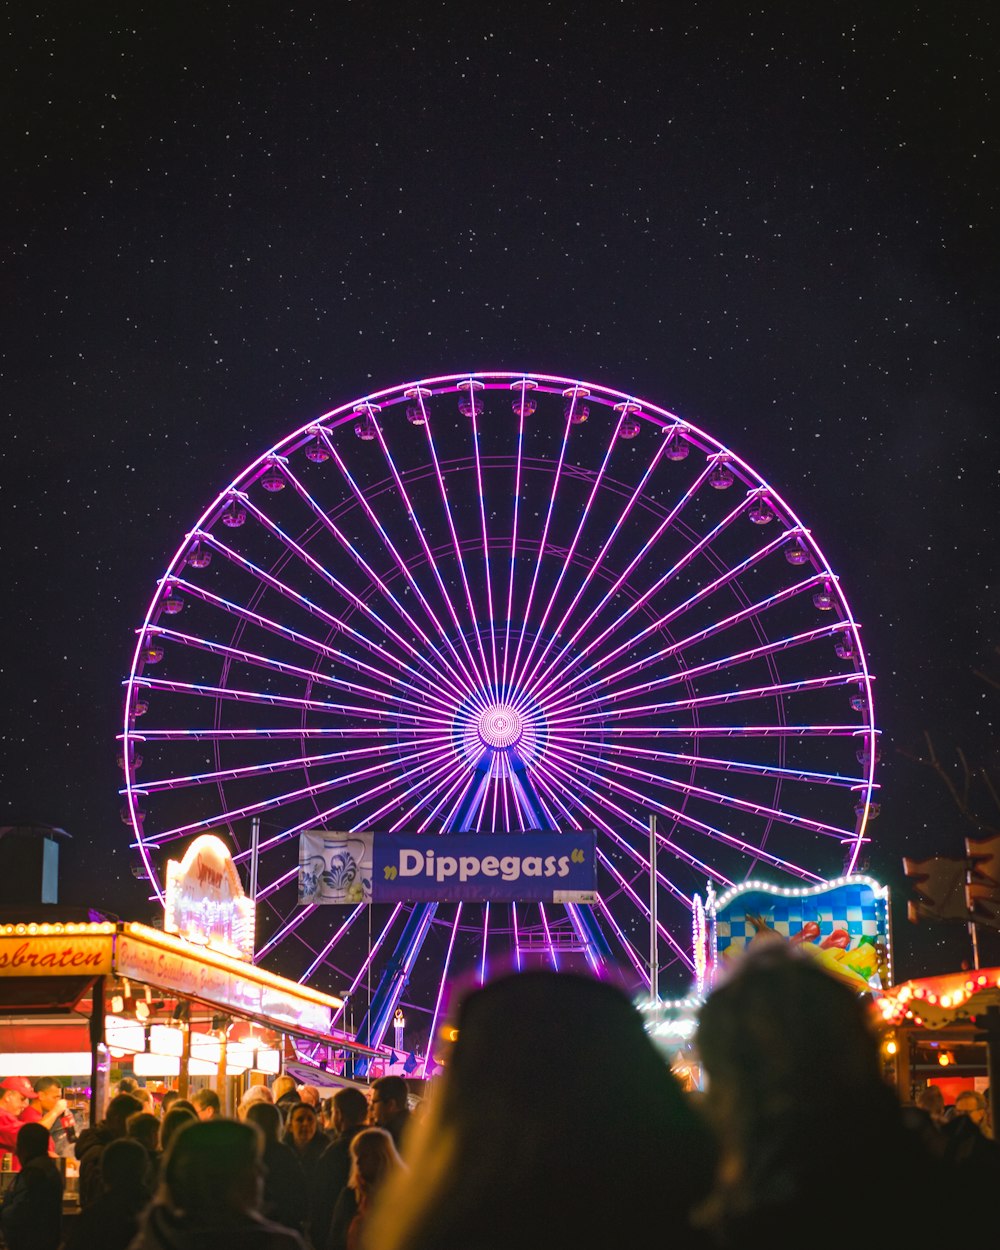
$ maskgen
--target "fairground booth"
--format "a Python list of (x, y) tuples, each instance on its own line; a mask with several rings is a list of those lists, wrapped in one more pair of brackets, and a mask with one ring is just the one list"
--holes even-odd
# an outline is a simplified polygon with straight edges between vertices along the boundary
[(111, 1084), (127, 1074), (152, 1087), (171, 1086), (185, 1094), (208, 1084), (218, 1092), (224, 1111), (231, 1114), (248, 1083), (267, 1082), (295, 1056), (295, 1045), (307, 1048), (332, 1086), (338, 1073), (351, 1073), (354, 1059), (381, 1060), (382, 1054), (331, 1028), (341, 1000), (253, 965), (254, 905), (245, 895), (228, 847), (214, 835), (201, 835), (191, 843), (181, 861), (169, 864), (162, 929), (128, 921), (89, 920), (52, 904), (0, 908), (0, 1076), (58, 1076), (81, 1117), (94, 1122), (102, 1116)]

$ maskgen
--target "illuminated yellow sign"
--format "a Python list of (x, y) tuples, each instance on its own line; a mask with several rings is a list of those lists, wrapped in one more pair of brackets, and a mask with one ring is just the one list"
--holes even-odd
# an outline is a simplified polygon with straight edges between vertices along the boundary
[(49, 976), (96, 976), (111, 973), (113, 941), (111, 935), (55, 935), (21, 934), (9, 935), (5, 932), (0, 937), (0, 977)]

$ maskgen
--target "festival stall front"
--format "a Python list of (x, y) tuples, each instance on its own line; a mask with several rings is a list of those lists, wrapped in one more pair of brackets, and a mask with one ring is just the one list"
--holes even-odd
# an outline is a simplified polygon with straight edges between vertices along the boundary
[(991, 1073), (1000, 1070), (1000, 968), (982, 968), (911, 980), (890, 987), (876, 1001), (875, 1006), (883, 1040), (883, 1051), (893, 1064), (893, 1075), (902, 1097), (913, 1099), (926, 1084), (939, 1084), (949, 1105), (962, 1089), (991, 1090)]
[(295, 1039), (344, 1064), (354, 1055), (376, 1060), (382, 1053), (331, 1027), (342, 1000), (264, 970), (253, 963), (253, 902), (245, 897), (228, 848), (215, 835), (202, 835), (193, 842), (182, 860), (169, 866), (163, 930), (135, 922), (43, 919), (0, 922), (0, 1076), (58, 1076), (87, 1093), (91, 1123), (103, 1114), (113, 1065), (144, 1082), (166, 1082), (186, 1093), (192, 1080), (215, 1087), (225, 1108), (231, 1112), (244, 1084), (267, 1079), (283, 1069)]
[(706, 900), (696, 895), (692, 901), (695, 981), (687, 998), (647, 1005), (650, 1030), (671, 1058), (672, 1066), (686, 1084), (698, 1086), (702, 1082), (694, 1042), (698, 1010), (718, 978), (753, 944), (781, 940), (806, 952), (828, 972), (859, 995), (877, 995), (891, 982), (892, 960), (889, 896), (887, 888), (868, 876), (851, 875), (810, 886), (781, 887), (758, 881), (746, 881), (718, 895), (710, 889)]

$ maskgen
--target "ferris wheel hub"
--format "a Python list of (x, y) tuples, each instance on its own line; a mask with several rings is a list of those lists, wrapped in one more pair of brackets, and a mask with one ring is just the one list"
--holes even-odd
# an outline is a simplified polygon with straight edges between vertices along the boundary
[(524, 721), (520, 713), (510, 706), (502, 703), (490, 705), (480, 713), (476, 727), (479, 738), (484, 747), (495, 749), (506, 749), (518, 744), (524, 732)]

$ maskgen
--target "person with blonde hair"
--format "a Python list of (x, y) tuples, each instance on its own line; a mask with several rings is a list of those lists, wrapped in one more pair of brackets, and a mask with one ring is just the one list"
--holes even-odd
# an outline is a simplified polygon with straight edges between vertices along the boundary
[(334, 1210), (329, 1236), (324, 1250), (360, 1250), (363, 1235), (377, 1198), (386, 1183), (394, 1176), (405, 1172), (406, 1168), (389, 1131), (378, 1127), (367, 1127), (355, 1135), (350, 1144), (351, 1167), (347, 1184), (341, 1192)]
[(652, 1229), (662, 1229), (672, 1250), (689, 1250), (706, 1242), (689, 1224), (690, 1209), (710, 1191), (716, 1157), (713, 1137), (646, 1030), (642, 1017), (621, 987), (583, 974), (538, 970), (507, 974), (462, 997), (452, 1021), (458, 1037), (426, 1099), (427, 1106), (406, 1135), (404, 1157), (409, 1169), (391, 1177), (372, 1213), (369, 1245), (386, 1250), (549, 1250), (552, 1245), (603, 1248), (646, 1245)]
[(273, 1103), (273, 1096), (270, 1088), (265, 1084), (248, 1085), (237, 1106), (237, 1118), (242, 1121), (246, 1119), (246, 1111), (254, 1103), (259, 1101)]

